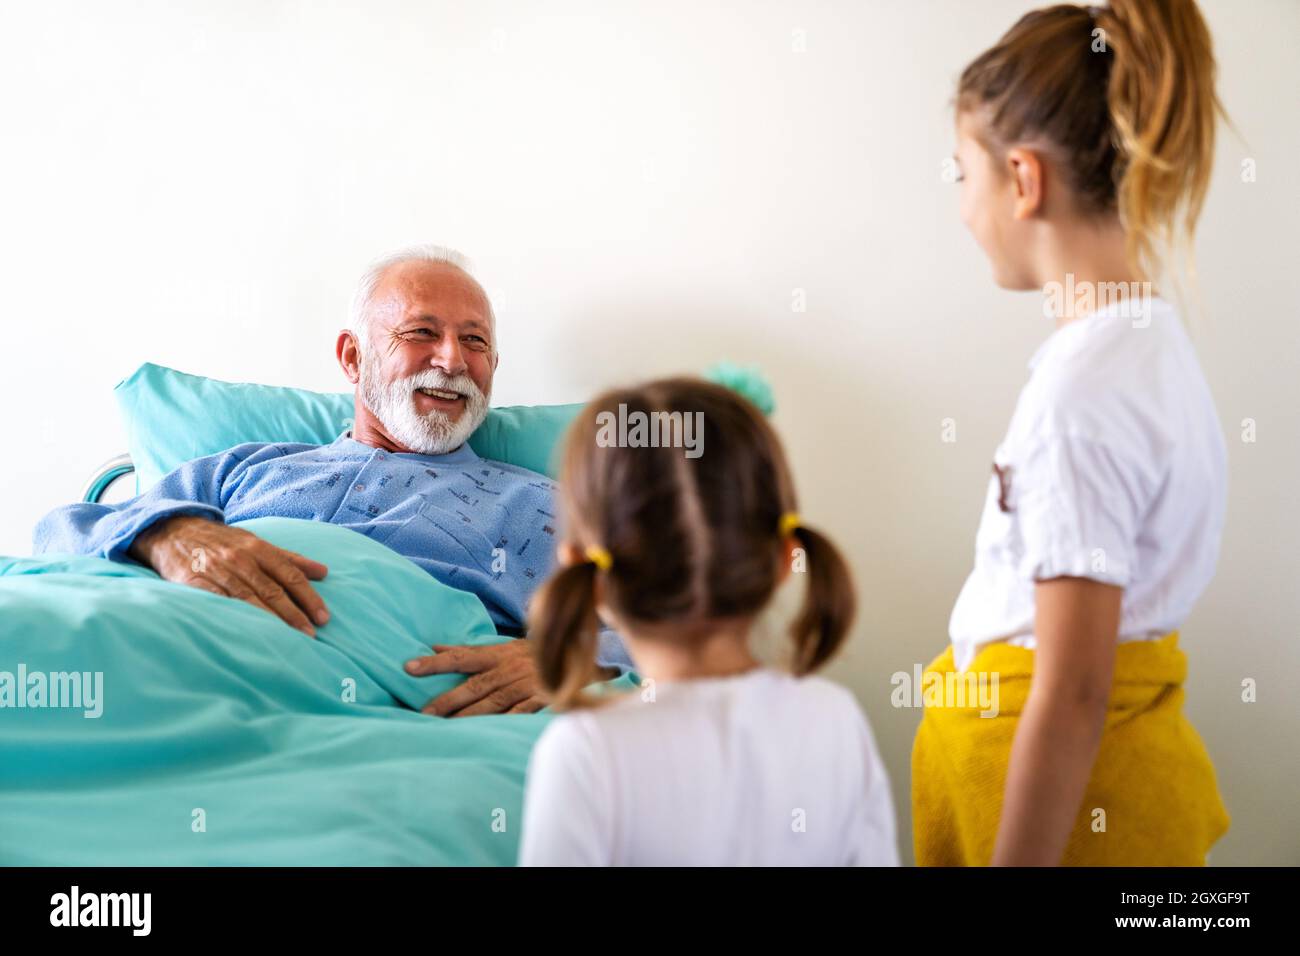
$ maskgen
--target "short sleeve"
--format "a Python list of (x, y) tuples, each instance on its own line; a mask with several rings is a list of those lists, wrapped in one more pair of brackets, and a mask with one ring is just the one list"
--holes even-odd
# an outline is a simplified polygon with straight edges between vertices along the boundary
[(612, 863), (610, 768), (594, 738), (597, 729), (583, 714), (557, 716), (537, 740), (527, 768), (519, 865), (524, 866), (603, 866)]
[(1018, 571), (1023, 579), (1036, 581), (1065, 576), (1087, 578), (1125, 588), (1134, 576), (1140, 523), (1152, 497), (1148, 478), (1137, 465), (1101, 443), (1075, 436), (1057, 435), (1039, 441), (1016, 463), (1010, 478), (1014, 492), (1014, 505), (1024, 547)]
[(850, 850), (848, 864), (854, 866), (896, 867), (900, 865), (897, 843), (895, 815), (888, 776), (879, 755), (871, 729), (855, 702), (854, 707), (859, 727), (858, 736), (865, 778), (863, 793), (858, 805), (856, 827), (857, 838)]

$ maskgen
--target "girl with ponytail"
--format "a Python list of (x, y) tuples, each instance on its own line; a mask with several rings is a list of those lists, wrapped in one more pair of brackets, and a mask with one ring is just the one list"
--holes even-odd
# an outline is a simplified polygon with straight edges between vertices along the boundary
[(1175, 307), (1156, 293), (1176, 246), (1190, 242), (1210, 178), (1218, 107), (1210, 34), (1193, 0), (1114, 0), (1107, 7), (1054, 6), (1028, 13), (962, 73), (955, 98), (962, 218), (992, 263), (994, 278), (1004, 289), (1041, 290), (1055, 329), (1036, 352), (1005, 438), (996, 450), (976, 544), (975, 564), (951, 615), (949, 649), (931, 665), (926, 680), (970, 673), (998, 682), (999, 716), (981, 720), (959, 701), (929, 697), (913, 751), (914, 840), (919, 864), (1199, 865), (1228, 824), (1208, 754), (1181, 709), (1187, 662), (1176, 633), (1214, 573), (1225, 511), (1225, 445), (1210, 391)]
[[(529, 627), (542, 681), (563, 713), (547, 727), (535, 747), (528, 769), (520, 862), (547, 865), (897, 864), (893, 811), (886, 776), (867, 722), (849, 691), (810, 674), (830, 660), (846, 637), (855, 606), (847, 565), (832, 542), (800, 521), (791, 480), (778, 439), (755, 406), (729, 389), (697, 379), (677, 378), (606, 393), (585, 408), (567, 435), (560, 485), (564, 527), (559, 570), (534, 596)], [(792, 570), (806, 588), (803, 605), (792, 627), (793, 651), (788, 672), (761, 665), (749, 646), (750, 630)], [(596, 701), (581, 694), (594, 676), (598, 619), (616, 628), (643, 679), (640, 692)], [(664, 441), (619, 441), (612, 424), (639, 420), (659, 429)]]

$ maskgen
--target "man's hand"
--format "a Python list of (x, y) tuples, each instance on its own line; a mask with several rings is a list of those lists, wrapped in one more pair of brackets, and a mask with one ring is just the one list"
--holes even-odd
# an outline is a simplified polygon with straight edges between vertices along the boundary
[[(435, 716), (454, 717), (504, 713), (535, 713), (548, 703), (540, 683), (531, 647), (526, 639), (516, 639), (497, 645), (466, 647), (433, 645), (434, 655), (412, 659), (405, 664), (407, 672), (416, 676), (450, 673), (463, 673), (471, 675), (465, 683), (444, 693), (427, 704), (421, 712)], [(607, 679), (618, 676), (617, 670), (597, 667), (596, 679)]]
[(466, 647), (433, 645), (434, 655), (415, 658), (406, 663), (407, 672), (416, 676), (452, 673), (471, 674), (466, 682), (431, 700), (421, 711), (426, 714), (445, 717), (456, 717), (504, 713), (534, 713), (546, 705), (531, 647), (525, 639), (514, 639), (498, 645)]
[(129, 551), (130, 556), (155, 570), (162, 578), (242, 600), (275, 614), (293, 627), (314, 638), (316, 625), (324, 625), (329, 619), (328, 609), (308, 581), (325, 578), (327, 566), (276, 546), (247, 531), (199, 516), (179, 515), (159, 521), (135, 537)]

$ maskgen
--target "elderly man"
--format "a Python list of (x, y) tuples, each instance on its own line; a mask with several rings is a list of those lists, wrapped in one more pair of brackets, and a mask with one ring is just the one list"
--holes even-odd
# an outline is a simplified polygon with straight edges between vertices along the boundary
[[(554, 485), (545, 477), (511, 465), (480, 459), (465, 441), (486, 416), (498, 356), (491, 302), (456, 253), (432, 247), (404, 251), (376, 263), (362, 279), (353, 300), (350, 329), (339, 333), (335, 354), (355, 393), (353, 429), (327, 446), (250, 443), (185, 464), (142, 495), (121, 505), (75, 504), (57, 509), (42, 519), (35, 531), (35, 552), (72, 552), (146, 564), (162, 577), (255, 604), (312, 637), (330, 614), (310, 582), (324, 577), (328, 569), (306, 556), (286, 551), (228, 523), (261, 516), (295, 517), (344, 525), (388, 545), (446, 584), (478, 595), (502, 634), (522, 635), (527, 602), (554, 560)], [(545, 704), (526, 640), (487, 647), (446, 649), (406, 663), (411, 674), (470, 673), (469, 680), (427, 704), (424, 712), (445, 716), (535, 711)], [(598, 660), (609, 677), (631, 665), (616, 635), (603, 631)], [(208, 558), (197, 571), (191, 555), (201, 550)]]

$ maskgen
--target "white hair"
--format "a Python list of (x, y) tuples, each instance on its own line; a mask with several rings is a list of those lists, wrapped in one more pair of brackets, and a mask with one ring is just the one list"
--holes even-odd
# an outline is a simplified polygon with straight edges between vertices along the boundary
[[(348, 328), (357, 340), (363, 352), (369, 348), (369, 327), (368, 314), (373, 302), (375, 292), (387, 271), (395, 266), (409, 262), (424, 262), (450, 265), (460, 270), (477, 283), (470, 260), (461, 253), (448, 247), (430, 244), (423, 244), (405, 248), (387, 255), (373, 262), (362, 276), (354, 292), (350, 308)], [(495, 319), (489, 299), (488, 304), (489, 321), (494, 323)]]

